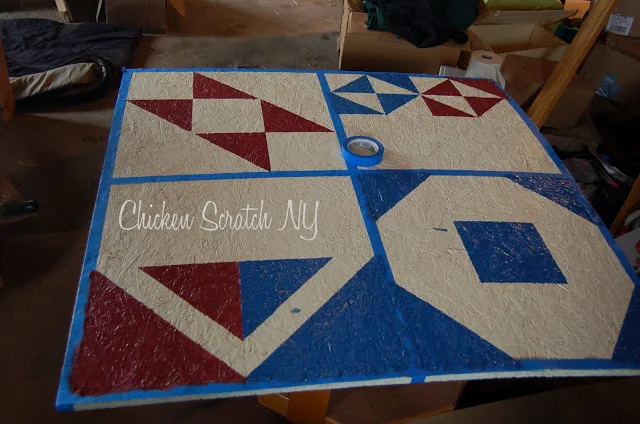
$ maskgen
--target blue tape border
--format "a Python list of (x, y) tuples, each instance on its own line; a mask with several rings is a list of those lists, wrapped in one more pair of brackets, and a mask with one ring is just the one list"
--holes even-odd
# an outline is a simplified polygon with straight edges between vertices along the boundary
[(96, 268), (99, 251), (115, 162), (119, 138), (123, 120), (127, 97), (132, 76), (132, 71), (124, 70), (121, 85), (114, 110), (113, 122), (110, 132), (93, 215), (90, 226), (86, 248), (72, 319), (56, 401), (56, 408), (62, 410), (69, 409), (72, 402), (68, 401), (72, 394), (69, 383), (74, 353), (82, 338), (86, 304), (88, 296), (89, 282), (89, 273)]
[[(192, 395), (212, 395), (233, 392), (251, 392), (256, 390), (297, 388), (325, 384), (353, 383), (400, 377), (409, 377), (412, 383), (424, 381), (427, 377), (453, 374), (468, 375), (471, 379), (474, 374), (492, 373), (498, 377), (503, 373), (507, 375), (513, 371), (487, 370), (459, 370), (430, 374), (426, 373), (390, 374), (383, 376), (360, 375), (342, 379), (320, 379), (302, 384), (275, 382), (257, 382), (226, 384), (215, 383), (199, 386), (180, 386), (165, 390), (136, 390), (99, 396), (80, 396), (71, 392), (69, 384), (73, 355), (82, 338), (89, 283), (89, 274), (96, 266), (111, 185), (180, 181), (215, 180), (242, 178), (314, 177), (329, 176), (350, 176), (372, 246), (374, 254), (382, 257), (390, 280), (394, 281), (390, 266), (375, 221), (369, 213), (363, 191), (357, 178), (358, 173), (381, 172), (385, 170), (361, 170), (347, 163), (347, 170), (311, 171), (285, 171), (246, 173), (150, 176), (112, 178), (120, 133), (128, 93), (133, 72), (260, 72), (308, 73), (317, 75), (340, 143), (347, 138), (339, 116), (333, 109), (327, 96), (330, 91), (325, 75), (330, 74), (388, 74), (379, 72), (251, 69), (215, 68), (175, 69), (158, 68), (154, 69), (124, 69), (120, 90), (114, 110), (113, 124), (111, 129), (88, 239), (57, 396), (56, 407), (59, 411), (73, 410), (74, 405), (119, 401), (157, 400)], [(506, 177), (531, 175), (567, 179), (577, 186), (575, 181), (553, 149), (524, 112), (508, 94), (507, 100), (527, 125), (558, 168), (561, 174), (460, 170), (406, 170), (410, 172), (428, 172), (433, 175)], [(557, 372), (577, 370), (640, 370), (640, 363), (623, 363), (607, 359), (588, 359), (546, 360), (516, 360), (521, 371), (546, 371)], [(582, 203), (599, 220), (598, 228), (636, 286), (640, 286), (640, 281), (606, 227), (585, 198), (580, 196)], [(404, 75), (446, 79), (446, 76), (418, 74), (409, 73)]]

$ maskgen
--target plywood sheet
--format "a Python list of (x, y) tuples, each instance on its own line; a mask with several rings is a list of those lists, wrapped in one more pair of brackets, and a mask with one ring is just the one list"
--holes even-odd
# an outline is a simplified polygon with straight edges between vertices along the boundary
[[(59, 409), (84, 409), (136, 404), (332, 388), (523, 376), (640, 375), (640, 298), (634, 273), (554, 152), (514, 102), (491, 81), (404, 74), (230, 70), (126, 70), (117, 106), (85, 258), (57, 402)], [(372, 137), (385, 146), (384, 160), (374, 168), (362, 168), (345, 161), (340, 147), (350, 135)]]

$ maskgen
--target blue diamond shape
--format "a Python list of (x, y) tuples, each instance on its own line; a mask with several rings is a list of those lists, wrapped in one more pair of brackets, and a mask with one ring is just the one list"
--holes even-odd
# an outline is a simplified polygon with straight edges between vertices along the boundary
[(565, 278), (534, 225), (529, 223), (469, 221), (455, 221), (454, 223), (478, 275), (481, 282), (502, 283), (544, 283), (567, 284)]

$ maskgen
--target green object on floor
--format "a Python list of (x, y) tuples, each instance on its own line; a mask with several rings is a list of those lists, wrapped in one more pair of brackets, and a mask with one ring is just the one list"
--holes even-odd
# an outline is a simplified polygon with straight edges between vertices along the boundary
[(559, 25), (554, 32), (554, 35), (561, 39), (567, 43), (569, 44), (572, 42), (578, 31), (578, 29), (569, 27), (563, 25)]

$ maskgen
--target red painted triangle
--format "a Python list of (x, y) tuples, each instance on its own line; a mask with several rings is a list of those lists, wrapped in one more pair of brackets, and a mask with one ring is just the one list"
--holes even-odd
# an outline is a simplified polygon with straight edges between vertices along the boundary
[(422, 93), (422, 94), (431, 95), (456, 96), (461, 96), (461, 94), (451, 81), (447, 79), (443, 82)]
[(477, 115), (479, 117), (480, 117), (503, 99), (501, 98), (493, 98), (471, 97), (465, 97), (466, 100)]
[(271, 171), (269, 154), (266, 136), (266, 133), (211, 133), (209, 134), (198, 134), (199, 136), (224, 149), (266, 170)]
[(239, 271), (237, 262), (194, 264), (140, 267), (141, 270), (168, 288), (197, 309), (227, 329), (238, 338), (243, 339)]
[(266, 132), (331, 132), (333, 131), (324, 127), (309, 120), (263, 100), (261, 102), (264, 123)]
[(214, 382), (245, 382), (243, 377), (161, 318), (150, 309), (132, 297), (102, 274), (95, 271), (89, 276), (91, 280), (84, 324), (83, 337), (75, 353), (69, 382), (73, 393), (84, 396), (94, 396), (137, 389), (164, 389), (185, 385), (198, 385)]
[(254, 99), (256, 98), (242, 91), (208, 77), (202, 75), (198, 73), (194, 73), (193, 80), (193, 95), (195, 99)]
[(163, 99), (161, 100), (130, 100), (131, 103), (153, 114), (185, 130), (191, 131), (192, 127), (192, 100), (188, 99), (173, 99), (167, 100)]
[(432, 112), (434, 116), (443, 116), (466, 117), (472, 117), (474, 116), (462, 111), (454, 108), (450, 106), (437, 101), (427, 97), (423, 97), (426, 104)]
[(466, 85), (486, 92), (503, 98), (507, 98), (505, 92), (500, 88), (497, 85), (493, 80), (485, 79), (478, 79), (456, 78), (451, 79), (455, 81)]

